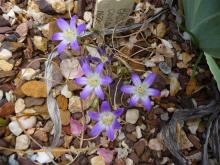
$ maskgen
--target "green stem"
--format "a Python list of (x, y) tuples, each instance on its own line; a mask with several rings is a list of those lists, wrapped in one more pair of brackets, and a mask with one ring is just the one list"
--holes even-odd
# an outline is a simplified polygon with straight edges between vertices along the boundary
[(204, 54), (202, 51), (197, 59), (195, 64), (193, 68), (193, 72), (191, 76), (190, 80), (194, 79), (196, 70), (198, 66), (198, 65), (200, 62)]

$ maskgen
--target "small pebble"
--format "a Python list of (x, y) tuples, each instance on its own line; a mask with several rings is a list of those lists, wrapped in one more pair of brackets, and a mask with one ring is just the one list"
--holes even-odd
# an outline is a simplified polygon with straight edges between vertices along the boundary
[(136, 126), (136, 135), (138, 139), (142, 138), (142, 134), (140, 126)]
[(170, 118), (169, 117), (168, 113), (162, 113), (160, 116), (161, 120), (166, 121)]
[(24, 100), (22, 98), (18, 98), (15, 103), (15, 113), (19, 113), (23, 111), (25, 108)]
[(134, 163), (132, 159), (128, 158), (127, 158), (125, 162), (126, 162), (126, 165), (134, 165)]
[(0, 92), (0, 99), (1, 101), (4, 95), (3, 91), (1, 89)]
[(117, 157), (118, 159), (122, 159), (127, 157), (128, 156), (128, 152), (126, 148), (116, 148), (117, 154), (118, 152)]
[(34, 36), (34, 38), (33, 42), (35, 47), (40, 50), (44, 52), (47, 50), (47, 39), (43, 37), (39, 36)]
[(137, 121), (139, 117), (139, 111), (135, 109), (131, 109), (133, 110), (128, 110), (126, 113), (126, 122), (133, 124), (135, 124)]
[(34, 160), (35, 160), (42, 164), (47, 163), (53, 162), (51, 161), (55, 158), (54, 157), (51, 153), (52, 152), (38, 152), (38, 153), (33, 155), (31, 159)]
[(6, 49), (2, 49), (0, 52), (0, 60), (7, 60), (12, 57), (12, 52)]
[(11, 71), (13, 68), (13, 64), (10, 63), (5, 60), (0, 60), (0, 70), (7, 71)]
[(69, 90), (67, 85), (66, 85), (62, 88), (61, 93), (61, 94), (67, 98), (71, 98), (72, 94), (73, 93)]
[(28, 148), (30, 144), (30, 140), (28, 136), (26, 135), (21, 135), (17, 137), (16, 138), (16, 142), (15, 149), (22, 150), (24, 150)]
[(92, 158), (91, 161), (91, 165), (105, 165), (105, 161), (103, 157), (101, 156), (96, 156)]
[(21, 79), (24, 80), (30, 80), (36, 75), (37, 71), (31, 68), (25, 68), (21, 70)]
[(167, 64), (166, 62), (160, 62), (159, 65), (160, 70), (165, 74), (170, 74), (171, 73), (171, 69)]

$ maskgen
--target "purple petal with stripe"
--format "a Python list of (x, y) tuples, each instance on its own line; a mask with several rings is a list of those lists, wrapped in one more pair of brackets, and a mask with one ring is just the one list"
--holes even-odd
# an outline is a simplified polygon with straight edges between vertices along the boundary
[(66, 47), (67, 47), (68, 43), (64, 41), (60, 42), (60, 43), (57, 47), (57, 49), (58, 53), (62, 53)]
[(121, 91), (125, 93), (131, 94), (135, 92), (135, 87), (130, 85), (125, 85), (121, 87)]
[(134, 95), (130, 98), (129, 102), (129, 106), (134, 106), (138, 103), (139, 99), (139, 97), (135, 95)]
[(104, 94), (102, 88), (99, 86), (95, 88), (95, 92), (98, 97), (102, 100), (104, 100)]
[(143, 105), (147, 110), (148, 111), (150, 111), (152, 106), (151, 103), (150, 98), (147, 96), (143, 98), (142, 97), (141, 101)]
[(156, 89), (150, 88), (147, 89), (147, 94), (150, 96), (160, 96), (160, 91)]
[(64, 19), (60, 18), (59, 20), (58, 18), (56, 22), (58, 26), (62, 31), (65, 31), (71, 27), (69, 25)]
[(79, 77), (81, 78), (76, 78), (75, 81), (77, 84), (82, 85), (86, 85), (87, 83), (87, 78), (83, 77)]
[(101, 110), (100, 108), (101, 112), (111, 111), (111, 108), (108, 102), (107, 101), (103, 101), (101, 105)]
[(70, 22), (70, 27), (73, 29), (77, 28), (76, 27), (76, 21), (77, 17), (76, 16), (72, 16)]
[(119, 108), (113, 112), (116, 117), (120, 117), (124, 111), (124, 109), (123, 108)]
[(77, 51), (80, 51), (80, 47), (78, 41), (76, 40), (71, 43), (71, 48)]
[(97, 65), (96, 70), (95, 68), (96, 73), (100, 73), (98, 74), (102, 73), (103, 69), (103, 64), (101, 63)]
[(107, 135), (110, 141), (113, 141), (114, 139), (114, 131), (113, 127), (109, 127), (107, 130)]
[(136, 86), (141, 84), (141, 81), (138, 75), (134, 73), (133, 73), (131, 77), (132, 81)]
[(119, 123), (116, 119), (113, 123), (112, 127), (115, 129), (120, 129), (121, 127), (120, 123)]
[(86, 30), (86, 25), (84, 24), (80, 24), (77, 28), (77, 34), (79, 35)]
[(89, 65), (85, 60), (82, 64), (82, 69), (85, 75), (89, 75), (91, 73), (91, 69)]
[(156, 77), (156, 74), (152, 73), (151, 73), (145, 78), (144, 82), (147, 86), (147, 87), (151, 86), (154, 81)]
[(89, 96), (93, 89), (94, 88), (87, 85), (86, 87), (85, 85), (85, 89), (84, 87), (83, 91), (80, 92), (80, 97), (83, 99), (85, 99)]
[(107, 85), (111, 83), (112, 81), (111, 77), (109, 76), (103, 76), (101, 79), (101, 84), (103, 85)]
[(91, 133), (92, 136), (96, 136), (100, 134), (104, 129), (104, 128), (100, 122), (99, 122), (92, 128)]
[(99, 118), (100, 116), (98, 112), (88, 112), (88, 114), (90, 117), (92, 119), (96, 121), (99, 121)]
[(63, 40), (63, 33), (59, 32), (54, 34), (53, 35), (51, 39), (53, 40), (51, 41)]

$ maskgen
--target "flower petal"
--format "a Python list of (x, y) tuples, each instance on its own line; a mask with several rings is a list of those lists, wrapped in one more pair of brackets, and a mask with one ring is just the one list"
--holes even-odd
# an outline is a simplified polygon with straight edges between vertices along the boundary
[(89, 96), (93, 89), (93, 87), (91, 87), (87, 85), (87, 87), (86, 85), (82, 92), (80, 92), (80, 97), (83, 99), (85, 99)]
[(111, 108), (108, 102), (107, 101), (103, 101), (101, 105), (101, 109), (100, 107), (101, 112), (111, 111)]
[(82, 64), (82, 69), (85, 75), (87, 75), (91, 73), (91, 69), (88, 63), (89, 62), (84, 61)]
[(60, 43), (57, 47), (57, 49), (58, 53), (62, 53), (67, 46), (68, 43), (64, 41), (60, 42)]
[(87, 83), (87, 78), (83, 77), (79, 77), (81, 78), (76, 78), (75, 81), (77, 84), (82, 85), (86, 85)]
[(156, 74), (152, 73), (148, 73), (150, 74), (145, 78), (144, 82), (147, 86), (147, 87), (151, 86), (154, 81), (156, 77)]
[(100, 148), (97, 150), (97, 154), (101, 156), (105, 159), (105, 163), (109, 163), (109, 164), (113, 161), (114, 155), (114, 151), (112, 150), (113, 151), (104, 148)]
[(88, 114), (90, 117), (92, 119), (96, 121), (99, 121), (99, 118), (100, 116), (98, 112), (88, 112)]
[(125, 93), (131, 94), (135, 92), (135, 87), (130, 85), (124, 85), (121, 87), (121, 91)]
[(109, 127), (108, 129), (107, 127), (107, 135), (110, 141), (113, 141), (114, 139), (114, 131), (113, 127)]
[(86, 30), (86, 25), (84, 24), (80, 24), (77, 28), (77, 34), (79, 35)]
[(116, 117), (120, 117), (124, 111), (124, 109), (123, 108), (119, 108), (113, 112)]
[(92, 136), (96, 136), (100, 134), (104, 129), (104, 128), (100, 122), (99, 122), (92, 128), (91, 133)]
[(150, 96), (160, 96), (160, 91), (156, 89), (150, 88), (147, 89), (147, 94)]
[(71, 27), (69, 25), (64, 19), (60, 18), (59, 20), (58, 18), (56, 22), (58, 26), (62, 31), (68, 30), (67, 29)]
[(116, 129), (120, 129), (121, 127), (120, 123), (116, 120), (115, 120), (113, 124), (113, 128)]
[(73, 29), (77, 28), (76, 27), (76, 21), (77, 17), (76, 16), (72, 16), (70, 22), (70, 27)]
[(51, 37), (52, 41), (63, 40), (63, 34), (60, 32), (53, 34), (52, 39)]
[(134, 95), (130, 98), (129, 102), (129, 106), (135, 106), (139, 100), (139, 97), (135, 95)]
[(109, 76), (103, 76), (101, 79), (101, 84), (103, 85), (107, 85), (111, 83), (112, 81), (111, 77)]
[(145, 96), (145, 97), (141, 99), (141, 101), (144, 107), (149, 111), (150, 111), (152, 106), (151, 103), (150, 98), (147, 96)]
[(70, 125), (71, 133), (76, 136), (79, 136), (84, 130), (83, 126), (76, 120), (75, 121), (72, 117), (70, 120)]
[(77, 51), (80, 51), (80, 47), (78, 41), (76, 40), (71, 43), (71, 48)]
[(95, 88), (95, 92), (98, 97), (102, 100), (104, 99), (104, 94), (102, 88), (99, 86)]
[(138, 75), (134, 73), (133, 73), (131, 78), (133, 83), (136, 85), (140, 85), (141, 83), (141, 81)]
[(103, 64), (101, 63), (97, 65), (96, 70), (95, 68), (96, 73), (100, 73), (98, 74), (102, 73), (103, 69)]

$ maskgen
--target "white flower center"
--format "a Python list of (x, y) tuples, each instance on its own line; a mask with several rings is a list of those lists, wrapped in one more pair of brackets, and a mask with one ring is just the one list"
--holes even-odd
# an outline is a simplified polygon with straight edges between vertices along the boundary
[(98, 74), (93, 74), (88, 77), (87, 82), (90, 86), (95, 87), (96, 87), (100, 85), (100, 79)]
[(101, 60), (103, 64), (104, 63), (108, 61), (108, 57), (104, 56), (101, 56)]
[(76, 30), (74, 30), (70, 28), (68, 29), (67, 30), (63, 32), (63, 36), (66, 41), (71, 42), (76, 39), (77, 35)]
[(146, 86), (142, 85), (140, 85), (136, 87), (136, 91), (138, 95), (142, 97), (143, 96), (146, 94)]
[(112, 124), (115, 119), (115, 117), (113, 113), (111, 112), (103, 112), (102, 114), (101, 112), (101, 117), (100, 118), (103, 125), (108, 126), (112, 125)]

